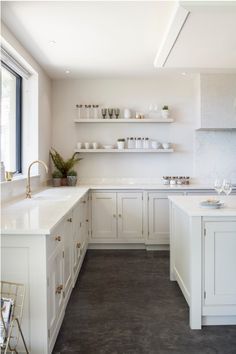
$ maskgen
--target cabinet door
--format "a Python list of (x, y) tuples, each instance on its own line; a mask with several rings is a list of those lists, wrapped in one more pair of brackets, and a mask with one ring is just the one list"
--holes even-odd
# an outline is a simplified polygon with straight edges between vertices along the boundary
[(63, 237), (64, 243), (64, 291), (65, 303), (67, 303), (73, 284), (73, 278), (72, 274), (73, 266), (73, 233), (72, 226), (73, 220), (72, 213), (69, 213), (66, 217), (64, 221), (64, 228), (63, 233), (64, 233)]
[(78, 273), (78, 268), (80, 260), (81, 255), (82, 235), (82, 218), (81, 216), (82, 212), (82, 208), (83, 206), (81, 202), (79, 202), (73, 211), (73, 225), (72, 223), (73, 229), (73, 268), (75, 277), (77, 277)]
[(91, 237), (92, 241), (103, 240), (116, 239), (117, 235), (116, 222), (116, 193), (111, 193), (109, 192), (105, 193), (101, 193), (92, 193), (92, 228), (91, 233), (92, 231)]
[(148, 196), (148, 240), (156, 244), (169, 244), (169, 203), (168, 196), (173, 195), (184, 195), (180, 192), (173, 192), (169, 193), (149, 193)]
[(63, 286), (64, 282), (63, 275), (64, 269), (63, 246), (59, 245), (51, 255), (48, 261), (48, 275), (47, 279), (48, 285), (47, 299), (48, 305), (48, 329), (50, 334), (50, 338), (54, 339), (54, 332), (56, 331), (57, 327), (58, 320), (63, 310), (64, 305), (63, 296)]
[(236, 222), (230, 222), (220, 221), (218, 222), (206, 222), (205, 226), (204, 249), (205, 279), (205, 305), (236, 305), (236, 275), (235, 277), (236, 269)]
[(132, 240), (143, 239), (143, 209), (142, 192), (138, 193), (117, 193), (118, 219), (118, 238), (132, 241)]

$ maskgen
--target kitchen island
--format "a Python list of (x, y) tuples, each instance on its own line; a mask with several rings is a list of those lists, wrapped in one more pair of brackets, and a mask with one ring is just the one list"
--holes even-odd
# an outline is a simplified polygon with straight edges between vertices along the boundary
[(223, 208), (217, 209), (209, 209), (201, 208), (199, 202), (213, 197), (201, 196), (170, 196), (170, 279), (177, 282), (189, 306), (190, 314), (190, 325), (191, 329), (201, 329), (202, 325), (236, 325), (236, 196), (219, 197), (225, 203)]

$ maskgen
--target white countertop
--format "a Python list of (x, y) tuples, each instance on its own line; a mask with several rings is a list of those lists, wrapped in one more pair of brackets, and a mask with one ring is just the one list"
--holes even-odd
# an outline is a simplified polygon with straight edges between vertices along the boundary
[(26, 199), (23, 197), (16, 199), (2, 205), (1, 233), (6, 235), (15, 234), (29, 234), (36, 235), (49, 234), (51, 231), (63, 217), (75, 204), (84, 194), (90, 190), (153, 190), (158, 191), (167, 190), (197, 190), (212, 189), (208, 186), (196, 184), (176, 186), (149, 183), (145, 184), (132, 183), (120, 184), (106, 184), (82, 185), (74, 187), (70, 187), (48, 188), (38, 193), (33, 194), (31, 199)]
[(169, 196), (169, 200), (186, 213), (190, 216), (195, 216), (226, 217), (224, 216), (236, 217), (236, 196), (221, 196), (218, 198), (218, 196), (214, 196), (214, 200), (215, 199), (219, 199), (225, 203), (223, 208), (217, 209), (208, 209), (200, 207), (199, 203), (205, 200), (213, 198), (213, 196), (203, 195), (205, 196)]
[(31, 199), (23, 199), (7, 203), (2, 207), (1, 232), (2, 235), (21, 234), (43, 235), (50, 234), (51, 231), (71, 208), (72, 208), (79, 199), (82, 198), (89, 189), (88, 187), (61, 187), (57, 188), (49, 188), (37, 194), (33, 194)]

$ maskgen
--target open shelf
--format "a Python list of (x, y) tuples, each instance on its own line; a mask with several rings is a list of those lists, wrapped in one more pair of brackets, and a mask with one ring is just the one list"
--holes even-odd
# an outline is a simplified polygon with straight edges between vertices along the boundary
[(101, 119), (95, 119), (91, 118), (91, 119), (86, 118), (83, 118), (79, 119), (75, 119), (74, 122), (77, 123), (171, 123), (175, 121), (171, 118), (163, 119), (162, 118), (158, 119), (137, 119), (133, 118), (127, 119), (123, 118), (113, 119), (106, 118), (108, 119), (99, 118)]
[(129, 148), (125, 149), (105, 149), (102, 148), (98, 149), (75, 149), (75, 152), (84, 153), (171, 153), (175, 151), (172, 149), (127, 149)]

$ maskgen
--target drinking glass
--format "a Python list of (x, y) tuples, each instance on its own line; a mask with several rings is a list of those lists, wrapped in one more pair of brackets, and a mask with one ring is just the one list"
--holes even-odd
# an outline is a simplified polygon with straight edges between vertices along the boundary
[(107, 110), (107, 108), (103, 108), (102, 107), (101, 112), (104, 120), (106, 118)]
[(116, 118), (117, 120), (118, 118), (120, 113), (120, 109), (119, 108), (115, 108), (114, 111)]
[(219, 196), (222, 191), (223, 189), (222, 181), (220, 179), (216, 179), (214, 183), (214, 188), (218, 194)]
[(230, 180), (224, 179), (223, 184), (223, 191), (227, 196), (231, 193), (232, 189), (232, 185)]
[(113, 108), (108, 108), (108, 112), (110, 119), (112, 119), (113, 113)]

